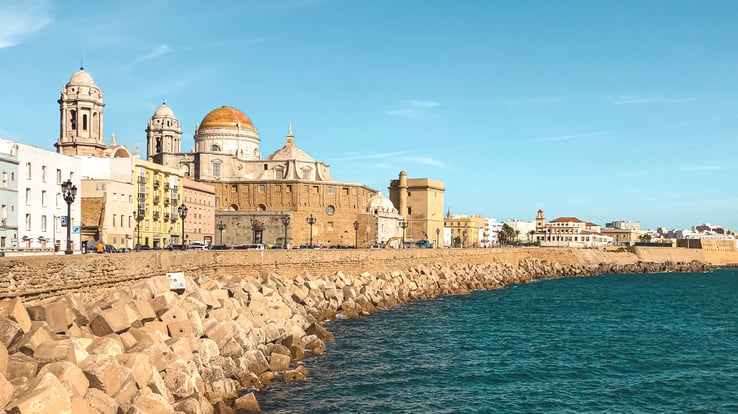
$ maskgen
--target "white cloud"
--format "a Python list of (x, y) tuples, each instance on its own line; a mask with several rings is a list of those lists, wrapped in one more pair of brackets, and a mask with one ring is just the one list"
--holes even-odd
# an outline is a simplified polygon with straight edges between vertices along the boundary
[(342, 158), (339, 160), (354, 160), (369, 159), (386, 158), (401, 155), (406, 153), (406, 151), (402, 151), (398, 152), (380, 153), (367, 154), (363, 154), (351, 155), (347, 157)]
[(399, 160), (404, 162), (420, 164), (428, 165), (443, 168), (449, 168), (444, 162), (428, 157), (412, 156), (407, 157), (403, 156), (398, 158)]
[[(390, 162), (396, 162), (420, 164), (433, 166), (446, 169), (449, 168), (447, 164), (442, 161), (434, 159), (430, 157), (406, 155), (410, 153), (410, 151), (399, 151), (397, 152), (389, 152), (365, 154), (357, 154), (342, 158), (340, 160), (345, 161), (368, 160), (380, 160), (384, 162), (380, 165), (391, 165)], [(374, 166), (379, 165), (375, 163)]]
[(671, 98), (658, 95), (635, 96), (627, 95), (622, 96), (610, 97), (608, 99), (611, 104), (618, 105), (646, 104), (653, 103), (677, 103), (692, 101), (695, 98)]
[(50, 24), (53, 20), (48, 1), (42, 0), (32, 0), (30, 1), (22, 1), (0, 2), (0, 48), (4, 48), (14, 46), (20, 44), (29, 36), (41, 30)]
[(536, 138), (527, 140), (525, 141), (532, 142), (547, 142), (562, 141), (583, 138), (593, 137), (600, 136), (609, 135), (613, 133), (612, 131), (600, 131), (598, 132), (588, 133), (567, 135), (550, 137)]
[(171, 49), (169, 45), (165, 44), (159, 44), (154, 47), (151, 51), (144, 55), (140, 56), (134, 61), (134, 65), (139, 63), (157, 58), (170, 52)]
[(409, 118), (415, 118), (423, 114), (432, 109), (440, 106), (440, 103), (434, 101), (422, 100), (408, 100), (404, 101), (401, 101), (398, 107), (390, 110), (386, 112), (390, 115)]

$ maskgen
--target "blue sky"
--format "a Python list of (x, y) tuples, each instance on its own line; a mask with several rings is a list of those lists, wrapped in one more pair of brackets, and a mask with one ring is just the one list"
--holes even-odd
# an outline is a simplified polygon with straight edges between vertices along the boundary
[(738, 15), (738, 1), (655, 1), (337, 0), (64, 2), (0, 0), (0, 72), (5, 80), (0, 101), (0, 136), (52, 150), (59, 133), (59, 92), (82, 62), (104, 94), (106, 141), (115, 132), (117, 143), (145, 152), (145, 124), (164, 98), (183, 124), (185, 150), (192, 148), (194, 127), (211, 109), (230, 104), (249, 115), (261, 136), (261, 152), (266, 155), (283, 146), (289, 122), (293, 122), (296, 144), (316, 159), (330, 164), (333, 177), (338, 181), (363, 183), (386, 194), (388, 182), (404, 169), (410, 177), (431, 177), (446, 184), (446, 208), (457, 214), (477, 214), (496, 218), (533, 220), (540, 207), (548, 218), (574, 216), (603, 225), (612, 220), (640, 221), (643, 227), (684, 228), (706, 222), (738, 229)]

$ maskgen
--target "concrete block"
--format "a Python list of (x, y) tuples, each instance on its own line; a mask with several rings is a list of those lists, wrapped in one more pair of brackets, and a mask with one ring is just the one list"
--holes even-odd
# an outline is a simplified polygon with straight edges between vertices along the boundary
[(174, 408), (172, 405), (164, 396), (154, 393), (147, 389), (143, 389), (136, 395), (135, 401), (126, 412), (126, 414), (174, 414), (175, 412)]
[(250, 392), (243, 396), (236, 399), (234, 403), (234, 408), (236, 413), (257, 413), (261, 411), (259, 404), (254, 393)]
[(80, 366), (90, 383), (90, 387), (99, 389), (105, 392), (109, 395), (114, 395), (120, 391), (127, 381), (132, 380), (132, 374), (130, 369), (119, 364), (116, 358), (108, 355), (92, 355), (80, 365)]
[(289, 364), (292, 356), (276, 353), (271, 353), (269, 360), (269, 369), (274, 372), (284, 371), (289, 369)]
[(113, 333), (120, 333), (130, 328), (131, 326), (128, 315), (124, 308), (111, 308), (109, 309), (103, 310), (94, 318), (90, 324), (90, 328), (95, 336), (104, 336)]
[(94, 338), (86, 348), (86, 351), (91, 355), (104, 355), (115, 356), (124, 352), (125, 351), (125, 347), (118, 334), (110, 334), (103, 337)]
[(12, 399), (15, 387), (8, 381), (4, 375), (0, 374), (0, 409), (6, 406)]
[(170, 338), (168, 334), (168, 328), (166, 323), (159, 321), (152, 321), (145, 324), (141, 329), (146, 332), (153, 337), (157, 338), (158, 341), (165, 341)]
[(33, 355), (40, 365), (61, 361), (67, 361), (75, 364), (77, 363), (74, 343), (69, 339), (60, 339), (62, 340), (50, 341), (41, 343), (36, 350)]
[(30, 378), (28, 379), (35, 377), (38, 369), (38, 362), (33, 357), (20, 353), (14, 353), (9, 356), (8, 360), (7, 373), (6, 378), (11, 381), (17, 378), (23, 377)]
[(45, 305), (45, 319), (51, 331), (55, 333), (64, 333), (71, 326), (73, 321), (74, 321), (72, 312), (68, 307), (66, 301), (62, 300)]
[(31, 320), (27, 311), (19, 297), (11, 299), (8, 299), (0, 301), (0, 315), (16, 322), (24, 332), (29, 332), (31, 325)]
[(22, 336), (24, 331), (19, 324), (15, 321), (5, 317), (0, 316), (0, 343), (7, 348), (10, 348), (18, 342)]
[(100, 414), (118, 414), (118, 403), (112, 396), (108, 395), (102, 390), (94, 388), (89, 388), (84, 397), (85, 401)]
[(137, 321), (143, 322), (142, 324), (156, 319), (156, 314), (151, 304), (148, 300), (137, 299), (132, 301), (129, 305), (135, 312), (137, 316)]
[(61, 361), (59, 362), (54, 362), (44, 365), (39, 371), (38, 376), (41, 376), (47, 373), (50, 373), (57, 377), (74, 395), (81, 397), (85, 395), (89, 386), (89, 382), (84, 373), (76, 364), (68, 361)]
[(14, 399), (8, 409), (8, 413), (19, 414), (42, 414), (47, 413), (72, 414), (71, 392), (61, 385), (41, 388), (39, 389), (33, 389), (23, 392)]
[(160, 314), (159, 315), (160, 320), (166, 324), (183, 321), (187, 321), (187, 314), (185, 310), (180, 307), (173, 307), (165, 312)]
[(66, 294), (64, 297), (73, 316), (74, 322), (78, 325), (82, 326), (89, 325), (90, 321), (88, 313), (86, 308), (83, 303), (82, 299), (76, 294)]
[(72, 414), (99, 414), (97, 410), (93, 409), (91, 405), (81, 396), (72, 396), (71, 398), (72, 410)]
[(151, 305), (157, 315), (157, 316), (162, 314), (177, 306), (177, 304), (180, 300), (177, 294), (173, 292), (167, 290), (166, 292), (160, 293), (154, 296), (155, 297), (149, 301)]
[[(7, 371), (8, 359), (9, 355), (7, 349), (4, 345), (0, 344), (0, 375), (6, 376)], [(0, 407), (2, 407), (1, 404)]]
[(44, 321), (33, 321), (29, 332), (25, 333), (21, 339), (17, 342), (16, 349), (28, 355), (33, 355), (36, 350), (41, 343), (52, 341), (56, 339), (56, 335), (49, 329), (47, 323)]

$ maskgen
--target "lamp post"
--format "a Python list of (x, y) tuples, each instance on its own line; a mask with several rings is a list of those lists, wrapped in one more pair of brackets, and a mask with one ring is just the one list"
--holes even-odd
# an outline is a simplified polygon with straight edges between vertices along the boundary
[(313, 226), (316, 222), (316, 219), (311, 213), (310, 216), (306, 219), (308, 224), (310, 225), (310, 230), (309, 247), (312, 247), (313, 243)]
[(290, 223), (290, 216), (286, 214), (282, 216), (281, 217), (281, 221), (284, 226), (284, 231), (283, 248), (286, 249), (287, 247), (287, 233), (288, 227)]
[(144, 215), (140, 209), (133, 211), (133, 216), (137, 223), (137, 240), (136, 245), (135, 247), (136, 251), (140, 251), (140, 233), (141, 221), (143, 220), (144, 216)]
[(404, 248), (405, 244), (405, 229), (407, 228), (408, 224), (404, 219), (402, 219), (399, 224), (402, 229), (402, 244), (401, 248)]
[(77, 190), (77, 187), (72, 183), (71, 179), (69, 179), (61, 184), (63, 197), (68, 207), (66, 223), (67, 227), (67, 238), (65, 254), (73, 254), (71, 243), (71, 204), (74, 202)]
[(437, 228), (435, 232), (436, 232), (436, 248), (439, 248), (439, 240), (440, 228)]
[(226, 223), (225, 225), (221, 220), (216, 226), (217, 230), (219, 230), (220, 234), (220, 244), (223, 245), (224, 245), (223, 240), (223, 231), (226, 227)]
[(354, 248), (357, 249), (358, 249), (358, 231), (360, 223), (359, 223), (358, 220), (354, 221), (353, 225), (355, 232), (355, 244)]
[(188, 210), (187, 206), (185, 204), (181, 204), (178, 208), (178, 212), (180, 217), (182, 220), (182, 249), (186, 251), (185, 230), (185, 220), (187, 216)]

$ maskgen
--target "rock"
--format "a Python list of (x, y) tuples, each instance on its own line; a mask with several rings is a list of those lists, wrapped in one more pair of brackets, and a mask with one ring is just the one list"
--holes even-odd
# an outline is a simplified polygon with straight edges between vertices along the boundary
[(56, 376), (75, 396), (83, 397), (86, 393), (89, 386), (89, 382), (84, 373), (76, 364), (69, 361), (61, 361), (57, 362), (53, 362), (45, 365), (39, 370), (38, 376), (41, 376), (48, 372)]
[(235, 400), (234, 405), (234, 409), (237, 414), (246, 413), (250, 413), (261, 412), (260, 407), (255, 395), (252, 391), (239, 398)]
[(101, 414), (117, 414), (119, 406), (115, 399), (111, 396), (107, 395), (104, 391), (94, 388), (89, 388), (84, 397), (85, 401), (96, 411)]
[(29, 332), (31, 325), (31, 320), (25, 307), (24, 307), (20, 298), (17, 297), (13, 299), (8, 299), (0, 301), (0, 315), (16, 322), (22, 330), (24, 332)]
[[(0, 375), (5, 376), (7, 373), (8, 359), (9, 355), (7, 349), (4, 345), (0, 344)], [(1, 409), (2, 405), (0, 405)]]
[(112, 333), (120, 333), (130, 328), (131, 326), (130, 320), (128, 314), (124, 308), (112, 308), (110, 309), (102, 310), (92, 321), (90, 324), (90, 328), (95, 335), (100, 336), (105, 336)]
[(22, 353), (16, 353), (10, 355), (8, 359), (7, 378), (12, 381), (14, 379), (23, 377), (31, 379), (36, 375), (38, 367), (38, 362), (33, 358)]
[(124, 385), (130, 380), (132, 380), (132, 374), (131, 370), (119, 364), (115, 357), (108, 355), (92, 355), (80, 364), (80, 368), (82, 369), (90, 383), (90, 387), (99, 389), (112, 396), (119, 392)]
[(289, 364), (291, 359), (290, 355), (286, 355), (277, 353), (272, 353), (269, 359), (270, 360), (269, 369), (274, 372), (283, 371), (289, 369)]
[(61, 339), (63, 340), (52, 341), (48, 341), (40, 344), (34, 353), (33, 356), (41, 365), (53, 362), (62, 361), (70, 362), (75, 364), (77, 363), (74, 344), (70, 339)]
[(15, 398), (7, 411), (12, 414), (45, 414), (49, 413), (66, 414), (72, 414), (72, 409), (71, 392), (61, 385), (30, 390), (22, 393)]
[(11, 400), (13, 396), (14, 390), (14, 386), (6, 379), (4, 375), (0, 374), (0, 409), (6, 406)]
[[(15, 321), (5, 317), (0, 317), (0, 342), (6, 349), (12, 347), (22, 336), (24, 331), (19, 324)], [(30, 321), (29, 323), (29, 330), (30, 328)]]

